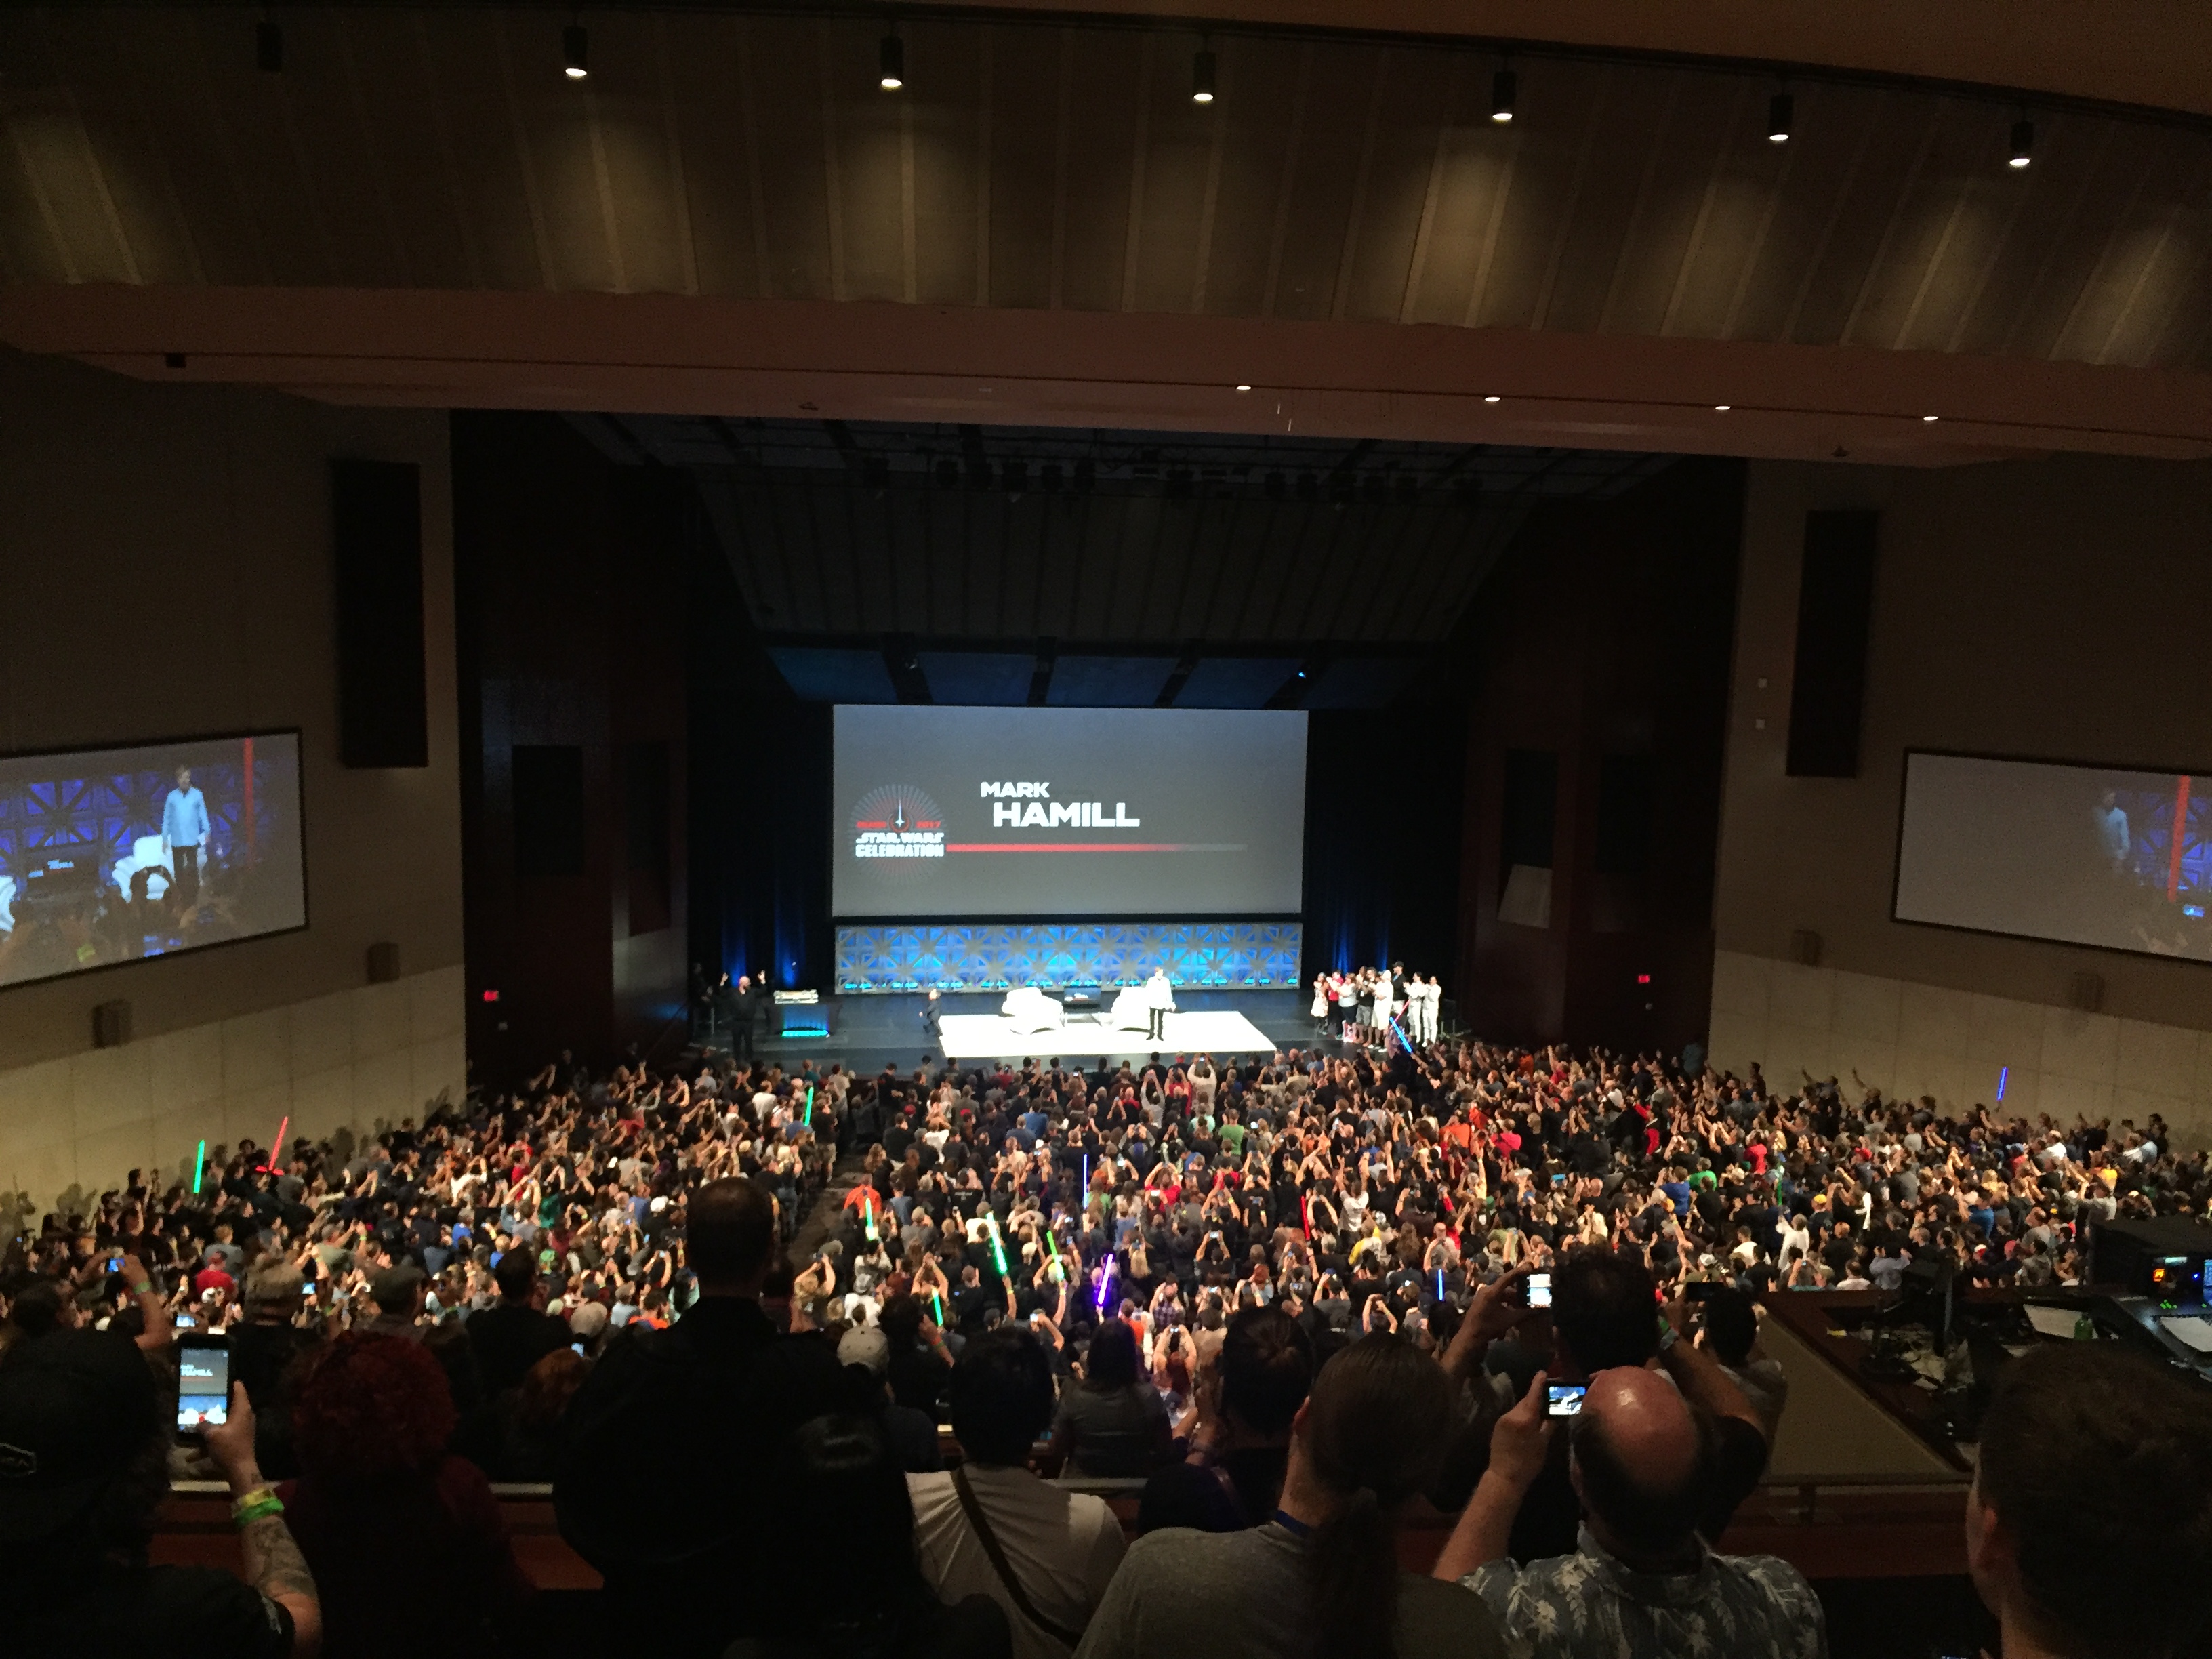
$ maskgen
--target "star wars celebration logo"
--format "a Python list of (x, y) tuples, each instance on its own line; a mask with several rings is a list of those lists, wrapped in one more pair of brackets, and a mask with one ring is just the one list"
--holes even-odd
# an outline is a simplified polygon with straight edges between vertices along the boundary
[(933, 799), (911, 786), (894, 784), (872, 789), (861, 798), (852, 813), (853, 857), (876, 863), (888, 874), (910, 874), (940, 866), (946, 852), (944, 815)]

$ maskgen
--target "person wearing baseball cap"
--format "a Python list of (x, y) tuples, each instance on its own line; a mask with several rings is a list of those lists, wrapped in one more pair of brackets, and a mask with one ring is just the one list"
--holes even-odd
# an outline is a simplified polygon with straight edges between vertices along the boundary
[(7, 1645), (11, 1652), (161, 1653), (255, 1659), (313, 1659), (321, 1648), (321, 1615), (313, 1580), (255, 1462), (253, 1414), (243, 1387), (234, 1386), (228, 1423), (205, 1431), (206, 1451), (231, 1487), (246, 1583), (216, 1568), (145, 1565), (147, 1546), (168, 1486), (167, 1403), (137, 1346), (120, 1334), (80, 1328), (59, 1331), (13, 1346), (0, 1364), (0, 1604), (8, 1607)]

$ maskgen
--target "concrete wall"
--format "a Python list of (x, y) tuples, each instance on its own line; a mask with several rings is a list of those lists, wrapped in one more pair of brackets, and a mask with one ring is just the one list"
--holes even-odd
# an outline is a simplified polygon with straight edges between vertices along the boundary
[[(0, 1186), (45, 1205), (74, 1182), (96, 1193), (137, 1165), (188, 1166), (198, 1140), (268, 1139), (287, 1112), (310, 1134), (415, 1111), (438, 1091), (463, 1090), (461, 923), (448, 438), (442, 412), (334, 409), (265, 392), (143, 383), (50, 360), (0, 354), (0, 548), (5, 548), (9, 623), (0, 657), (0, 751), (115, 744), (242, 729), (300, 726), (311, 927), (300, 933), (0, 991)], [(348, 770), (337, 764), (333, 580), (327, 460), (339, 455), (416, 462), (422, 469), (430, 765), (423, 769)], [(116, 1050), (91, 1051), (91, 1008), (118, 997), (131, 1003), (135, 1042)], [(400, 946), (401, 981), (367, 986), (366, 947), (387, 939)]]
[[(2137, 1117), (2157, 1109), (2193, 1140), (2212, 1134), (2212, 966), (1903, 924), (1889, 921), (1904, 750), (1917, 745), (2083, 761), (2212, 769), (2212, 654), (2203, 648), (2203, 619), (2212, 611), (2212, 465), (2061, 457), (1933, 471), (1753, 462), (1749, 474), (1716, 912), (1717, 958), (1710, 1044), (1715, 1063), (1739, 1070), (1756, 1059), (1778, 1082), (1805, 1070), (1958, 1104), (1994, 1100), (2001, 1068), (2009, 1067), (2004, 1104), (2032, 1111)], [(1854, 779), (1789, 778), (1784, 765), (1804, 514), (1834, 507), (1875, 507), (1881, 516), (1861, 771)], [(2102, 976), (2106, 1000), (2095, 1015), (2067, 1007), (2069, 979), (2083, 970)], [(1815, 969), (1788, 960), (1793, 930), (1819, 933), (1824, 950)]]

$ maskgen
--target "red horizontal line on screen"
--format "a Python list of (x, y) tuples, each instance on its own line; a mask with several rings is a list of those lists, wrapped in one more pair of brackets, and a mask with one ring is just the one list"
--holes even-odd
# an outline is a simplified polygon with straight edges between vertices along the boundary
[(1167, 853), (1188, 851), (1206, 852), (1241, 852), (1248, 849), (1243, 844), (1120, 843), (946, 843), (947, 853), (1000, 853), (1021, 852), (1063, 853)]

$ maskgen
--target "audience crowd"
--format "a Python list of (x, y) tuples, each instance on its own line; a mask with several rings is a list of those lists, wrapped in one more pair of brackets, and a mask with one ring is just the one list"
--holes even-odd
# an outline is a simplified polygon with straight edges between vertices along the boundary
[[(71, 1212), (22, 1218), (0, 1273), (0, 1593), (74, 1650), (158, 1637), (179, 1653), (500, 1652), (530, 1595), (489, 1481), (552, 1482), (561, 1532), (601, 1576), (612, 1646), (669, 1655), (1508, 1655), (1823, 1654), (1820, 1603), (1786, 1563), (1714, 1549), (1765, 1469), (1788, 1390), (1758, 1342), (1763, 1293), (1899, 1286), (1910, 1273), (2033, 1288), (2076, 1284), (2094, 1218), (2204, 1213), (2212, 1170), (2158, 1121), (2065, 1125), (1804, 1081), (1791, 1088), (1644, 1057), (1437, 1041), (1434, 988), (1394, 969), (1316, 982), (1324, 1045), (1246, 1060), (847, 1072), (714, 1054), (683, 1075), (625, 1065), (599, 1079), (566, 1056), (524, 1085), (355, 1139), (218, 1148), (193, 1180), (130, 1179)], [(1966, 1530), (1975, 1582), (2019, 1655), (2197, 1652), (2208, 1626), (2181, 1601), (2102, 1615), (2095, 1565), (2159, 1549), (2191, 1570), (2212, 1565), (2212, 1432), (2193, 1387), (2106, 1343), (2014, 1364), (1992, 1404)], [(233, 1492), (246, 1577), (144, 1565), (154, 1512), (172, 1477), (222, 1480)], [(186, 1331), (228, 1334), (236, 1388), (228, 1424), (176, 1444), (174, 1340)], [(1401, 1571), (1395, 1530), (1419, 1504), (1458, 1515), (1431, 1577)], [(1131, 1480), (1139, 1540), (1073, 1481)], [(1585, 1388), (1572, 1418), (1547, 1410), (1561, 1386)]]

